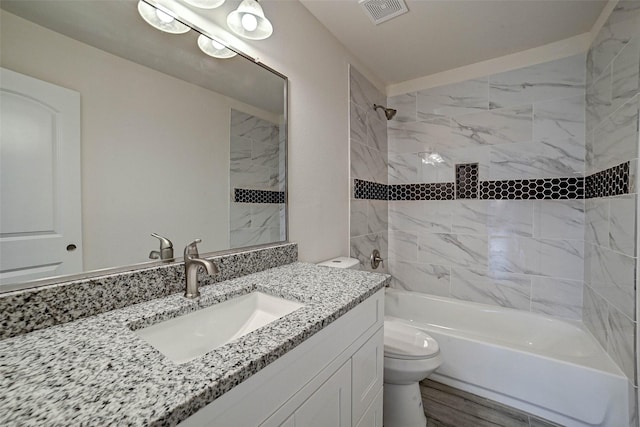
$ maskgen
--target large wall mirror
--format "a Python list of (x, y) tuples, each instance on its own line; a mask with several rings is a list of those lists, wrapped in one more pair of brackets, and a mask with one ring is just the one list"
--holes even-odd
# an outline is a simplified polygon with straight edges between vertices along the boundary
[(241, 54), (225, 59), (210, 57), (198, 48), (199, 33), (193, 30), (177, 35), (157, 31), (140, 17), (137, 1), (49, 0), (44, 1), (4, 0), (0, 4), (0, 65), (1, 69), (0, 114), (0, 292), (102, 273), (107, 269), (136, 268), (149, 265), (151, 252), (161, 247), (153, 232), (172, 240), (176, 259), (181, 257), (184, 246), (196, 238), (203, 239), (199, 247), (201, 254), (286, 241), (286, 103), (287, 78)]

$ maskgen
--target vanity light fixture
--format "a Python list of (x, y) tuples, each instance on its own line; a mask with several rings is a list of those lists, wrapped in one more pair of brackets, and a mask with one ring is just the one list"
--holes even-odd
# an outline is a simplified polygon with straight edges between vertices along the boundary
[(206, 54), (213, 57), (222, 59), (234, 57), (237, 53), (228, 48), (223, 44), (217, 40), (208, 37), (204, 35), (200, 35), (197, 42), (200, 49)]
[(226, 0), (185, 0), (186, 3), (193, 6), (204, 9), (213, 9), (218, 7), (222, 5), (225, 1)]
[(273, 27), (270, 21), (265, 17), (263, 9), (256, 0), (243, 0), (236, 10), (232, 11), (227, 18), (227, 24), (232, 31), (245, 38), (253, 40), (262, 40), (268, 38), (273, 32)]
[(142, 18), (150, 25), (162, 31), (174, 34), (181, 34), (189, 31), (190, 27), (178, 21), (172, 16), (165, 12), (141, 0), (138, 2), (138, 10)]

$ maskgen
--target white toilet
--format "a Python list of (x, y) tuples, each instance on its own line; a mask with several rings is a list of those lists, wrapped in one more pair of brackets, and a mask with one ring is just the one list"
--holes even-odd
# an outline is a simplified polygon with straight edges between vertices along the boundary
[(424, 427), (426, 423), (419, 386), (419, 382), (427, 377), (441, 365), (442, 361), (438, 344), (431, 336), (418, 329), (392, 319), (385, 319), (384, 326), (384, 370), (383, 423), (385, 427)]
[[(420, 330), (397, 320), (385, 317), (384, 326), (384, 371), (383, 406), (383, 427), (425, 427), (426, 423), (419, 386), (419, 382), (427, 377), (441, 365), (442, 361), (438, 344), (432, 337)], [(322, 266), (353, 269), (360, 269), (360, 264), (357, 259), (345, 257), (339, 257), (317, 264)]]

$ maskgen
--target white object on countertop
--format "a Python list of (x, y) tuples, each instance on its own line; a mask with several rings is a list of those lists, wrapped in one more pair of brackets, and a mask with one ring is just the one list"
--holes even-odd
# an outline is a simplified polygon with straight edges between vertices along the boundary
[(358, 259), (346, 257), (338, 257), (320, 263), (317, 265), (322, 266), (337, 268), (349, 269), (360, 270), (360, 263)]

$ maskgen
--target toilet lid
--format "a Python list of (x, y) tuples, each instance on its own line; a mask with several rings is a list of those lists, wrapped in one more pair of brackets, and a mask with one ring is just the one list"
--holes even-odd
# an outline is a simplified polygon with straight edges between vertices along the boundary
[(439, 354), (439, 347), (437, 341), (426, 333), (418, 329), (400, 322), (391, 320), (384, 320), (384, 352), (385, 356), (399, 359), (421, 359), (433, 357)]

